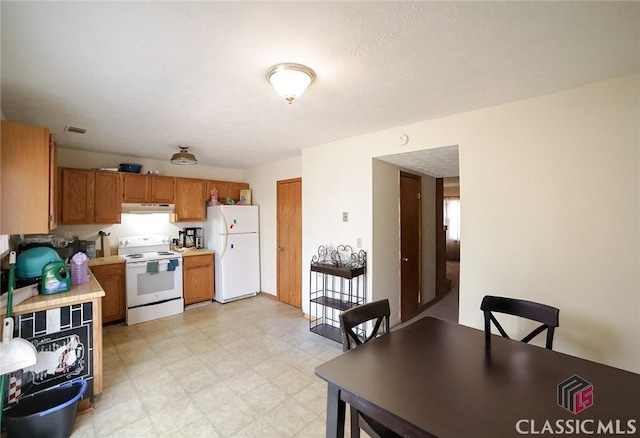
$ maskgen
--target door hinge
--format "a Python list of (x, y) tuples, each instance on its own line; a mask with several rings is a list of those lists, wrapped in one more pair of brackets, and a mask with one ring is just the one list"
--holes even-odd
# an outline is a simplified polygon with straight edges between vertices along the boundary
[(421, 198), (421, 194), (419, 191), (417, 194), (417, 199), (420, 200)]

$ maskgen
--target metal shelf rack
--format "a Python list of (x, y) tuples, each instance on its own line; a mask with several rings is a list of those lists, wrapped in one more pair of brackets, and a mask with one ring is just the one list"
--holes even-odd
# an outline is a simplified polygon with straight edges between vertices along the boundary
[(366, 302), (366, 252), (362, 250), (355, 254), (350, 246), (340, 245), (334, 250), (324, 246), (319, 247), (318, 254), (313, 256), (310, 267), (310, 331), (340, 343), (342, 342), (341, 337), (339, 315), (344, 311)]

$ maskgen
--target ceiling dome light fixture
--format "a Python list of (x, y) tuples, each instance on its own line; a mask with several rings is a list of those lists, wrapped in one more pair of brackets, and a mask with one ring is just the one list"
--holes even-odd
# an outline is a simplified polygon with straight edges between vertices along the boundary
[(188, 152), (188, 146), (179, 146), (180, 152), (174, 154), (171, 159), (171, 163), (181, 165), (192, 165), (197, 163), (197, 160), (194, 154)]
[(298, 97), (303, 94), (306, 88), (315, 80), (316, 76), (313, 70), (303, 65), (290, 63), (274, 65), (267, 74), (267, 80), (284, 99), (290, 104)]

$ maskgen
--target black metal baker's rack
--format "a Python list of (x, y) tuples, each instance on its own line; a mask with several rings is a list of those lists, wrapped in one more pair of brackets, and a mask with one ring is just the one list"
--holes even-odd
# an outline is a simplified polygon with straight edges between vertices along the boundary
[(335, 249), (325, 246), (319, 246), (317, 255), (312, 256), (310, 268), (310, 331), (340, 343), (342, 343), (339, 318), (340, 313), (353, 307), (366, 302), (366, 253), (363, 249), (356, 253), (349, 245), (339, 245)]

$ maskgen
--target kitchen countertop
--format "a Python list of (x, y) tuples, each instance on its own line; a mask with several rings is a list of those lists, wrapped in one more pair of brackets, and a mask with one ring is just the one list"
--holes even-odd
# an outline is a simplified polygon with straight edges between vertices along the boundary
[(111, 255), (113, 256), (102, 257), (91, 259), (87, 262), (89, 267), (95, 266), (112, 264), (119, 263), (125, 263), (125, 259), (117, 255)]
[[(103, 297), (105, 293), (102, 287), (91, 273), (90, 276), (90, 281), (84, 284), (71, 286), (71, 291), (48, 295), (38, 295), (30, 298), (19, 304), (13, 306), (13, 313), (18, 314), (29, 313), (82, 303), (98, 298)], [(0, 309), (0, 315), (5, 316), (6, 308)]]
[(184, 257), (201, 255), (214, 254), (214, 251), (210, 249), (202, 248), (201, 249), (197, 249), (193, 250), (194, 249), (190, 249), (183, 251), (179, 251), (183, 256)]
[[(89, 267), (119, 263), (125, 263), (125, 259), (117, 255), (114, 255), (106, 257), (99, 257), (92, 259), (87, 262)], [(187, 249), (183, 251), (177, 250), (175, 251), (178, 252), (184, 257), (201, 255), (214, 254), (214, 251), (209, 249), (203, 248), (199, 249)]]

